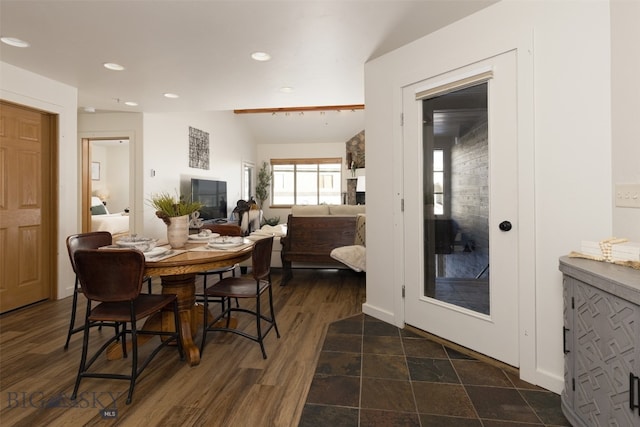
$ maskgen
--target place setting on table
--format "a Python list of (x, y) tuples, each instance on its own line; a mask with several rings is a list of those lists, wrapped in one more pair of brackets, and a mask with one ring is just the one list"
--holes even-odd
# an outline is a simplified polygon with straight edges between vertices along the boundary
[(188, 250), (197, 251), (231, 251), (229, 250), (237, 251), (252, 245), (253, 242), (241, 236), (222, 236), (207, 229), (203, 229), (197, 234), (193, 234), (189, 236), (189, 241), (193, 243), (206, 243), (203, 245), (191, 248)]
[(252, 241), (243, 237), (237, 236), (223, 236), (210, 230), (204, 229), (198, 233), (189, 235), (187, 245), (183, 248), (173, 248), (165, 241), (161, 241), (157, 239), (145, 237), (139, 237), (134, 234), (117, 239), (114, 244), (102, 247), (101, 249), (137, 249), (143, 252), (146, 261), (153, 262), (157, 262), (165, 260), (190, 251), (196, 252), (231, 251), (238, 251), (246, 248), (252, 245)]
[(142, 251), (146, 261), (160, 261), (186, 252), (186, 249), (174, 249), (166, 246), (166, 244), (162, 245), (158, 245), (159, 241), (158, 239), (143, 237), (139, 237), (133, 234), (115, 240), (114, 244), (102, 247), (99, 249), (136, 249)]

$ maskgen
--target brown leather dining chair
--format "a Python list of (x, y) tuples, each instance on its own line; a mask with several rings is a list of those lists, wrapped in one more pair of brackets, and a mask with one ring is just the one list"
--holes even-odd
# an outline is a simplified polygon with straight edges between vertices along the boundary
[[(202, 355), (208, 332), (217, 331), (234, 333), (258, 342), (261, 348), (263, 359), (267, 358), (263, 341), (266, 336), (274, 328), (278, 338), (280, 337), (274, 313), (270, 267), (273, 242), (273, 237), (268, 237), (255, 242), (252, 254), (252, 277), (245, 276), (241, 277), (226, 277), (205, 290), (204, 311), (204, 326), (200, 351)], [(251, 334), (239, 329), (230, 328), (230, 319), (233, 312), (247, 313), (255, 316), (256, 324), (256, 335)], [(223, 311), (220, 315), (209, 321), (209, 314), (208, 305), (211, 298), (222, 298)], [(239, 307), (231, 307), (230, 298), (247, 299), (255, 299), (255, 311)], [(261, 297), (264, 292), (268, 293), (269, 299), (270, 317), (262, 313), (261, 304)], [(216, 325), (218, 321), (226, 317), (226, 326), (222, 327)], [(263, 328), (262, 322), (266, 322), (266, 328)]]
[[(211, 275), (218, 275), (220, 280), (224, 279), (224, 274), (230, 272), (234, 278), (239, 264), (236, 264), (232, 266), (213, 269), (196, 274), (203, 277), (203, 289), (202, 293), (196, 291), (196, 302), (204, 302), (204, 291), (207, 287), (207, 278)], [(202, 228), (211, 230), (213, 233), (217, 233), (221, 236), (245, 236), (240, 226), (233, 224), (204, 224)], [(237, 299), (235, 304), (238, 304)]]
[[(80, 249), (75, 252), (74, 257), (78, 276), (83, 293), (88, 300), (85, 321), (81, 361), (71, 399), (75, 400), (82, 379), (86, 377), (129, 380), (129, 391), (126, 403), (130, 404), (137, 379), (159, 351), (171, 343), (177, 343), (180, 359), (184, 359), (180, 330), (177, 297), (173, 294), (141, 294), (145, 264), (144, 253), (134, 249), (112, 250)], [(130, 334), (133, 354), (130, 375), (107, 372), (95, 372), (88, 370), (101, 354), (113, 343), (122, 340), (123, 357), (127, 357), (126, 334)], [(116, 328), (117, 334), (106, 340), (87, 362), (91, 324), (98, 322), (111, 322), (122, 325), (122, 329)], [(155, 314), (159, 316), (164, 309), (173, 311), (175, 331), (151, 330), (137, 329), (137, 322)], [(138, 367), (138, 335), (161, 335), (159, 343), (149, 354), (143, 363)], [(92, 308), (92, 302), (98, 302), (96, 306)]]
[[(101, 247), (108, 246), (113, 243), (113, 239), (111, 233), (107, 231), (96, 231), (71, 235), (67, 237), (66, 242), (67, 249), (73, 271), (76, 272), (76, 268), (74, 258), (75, 252), (80, 249), (97, 249)], [(76, 273), (72, 303), (71, 317), (64, 349), (68, 348), (71, 336), (76, 333), (83, 331), (85, 325), (75, 326), (77, 311), (78, 294), (82, 292)], [(148, 293), (152, 293), (152, 283), (150, 277), (145, 277), (148, 287)], [(91, 325), (102, 327), (103, 324)]]

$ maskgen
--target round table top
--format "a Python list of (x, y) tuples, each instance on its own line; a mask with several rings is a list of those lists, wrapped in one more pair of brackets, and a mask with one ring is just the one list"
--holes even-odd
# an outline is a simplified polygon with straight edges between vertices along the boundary
[(193, 250), (203, 248), (206, 244), (198, 243), (187, 243), (184, 247), (177, 250), (187, 250), (172, 257), (160, 260), (147, 260), (145, 264), (145, 275), (150, 276), (162, 276), (197, 273), (217, 268), (233, 265), (251, 257), (253, 247), (253, 243), (245, 238), (245, 245), (237, 249), (215, 250)]

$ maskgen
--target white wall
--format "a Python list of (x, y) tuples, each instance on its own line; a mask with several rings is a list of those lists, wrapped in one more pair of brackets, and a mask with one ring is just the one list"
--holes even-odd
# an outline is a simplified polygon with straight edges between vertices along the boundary
[[(337, 157), (342, 158), (344, 180), (343, 180), (341, 193), (346, 191), (346, 178), (350, 173), (345, 169), (346, 141), (333, 143), (306, 143), (284, 144), (257, 144), (257, 151), (256, 174), (257, 178), (257, 172), (265, 160), (269, 165), (271, 159), (326, 157), (326, 158)], [(263, 208), (263, 214), (265, 218), (280, 217), (280, 223), (286, 223), (289, 214), (291, 210), (284, 208), (271, 208), (265, 205)]]
[[(144, 113), (144, 144), (143, 161), (138, 165), (143, 177), (143, 191), (138, 199), (144, 210), (142, 233), (146, 236), (166, 239), (166, 227), (146, 202), (151, 194), (163, 192), (180, 193), (181, 179), (196, 177), (227, 181), (227, 197), (229, 210), (234, 207), (241, 194), (241, 181), (243, 160), (255, 163), (256, 147), (252, 136), (231, 111), (223, 112), (179, 113)], [(209, 133), (210, 170), (189, 168), (189, 126)], [(151, 170), (155, 170), (155, 176), (151, 177)]]
[[(401, 253), (403, 228), (412, 224), (403, 224), (399, 205), (402, 197), (401, 164), (402, 147), (400, 119), (402, 108), (400, 87), (460, 66), (460, 58), (484, 58), (503, 51), (528, 45), (525, 40), (532, 40), (531, 52), (518, 52), (525, 57), (520, 65), (529, 67), (518, 71), (519, 91), (530, 99), (519, 112), (520, 144), (522, 163), (520, 173), (519, 285), (520, 301), (520, 365), (522, 378), (557, 392), (563, 388), (562, 317), (562, 282), (558, 267), (558, 257), (579, 248), (581, 239), (599, 239), (610, 235), (612, 227), (611, 191), (610, 62), (610, 41), (609, 6), (607, 2), (523, 2), (506, 0), (369, 63), (365, 67), (367, 158), (367, 217), (368, 230), (367, 243), (368, 271), (366, 312), (399, 325), (403, 324), (401, 293), (403, 264), (401, 257), (390, 258), (390, 251)], [(526, 59), (528, 53), (532, 59), (530, 67)]]
[(58, 299), (70, 295), (66, 287), (70, 285), (69, 289), (73, 290), (74, 276), (69, 261), (65, 241), (66, 236), (78, 232), (80, 225), (80, 218), (76, 208), (80, 192), (78, 185), (79, 157), (79, 151), (76, 143), (77, 123), (77, 89), (5, 63), (0, 62), (0, 98), (4, 100), (45, 111), (58, 115), (58, 212), (57, 277)]
[[(613, 183), (633, 183), (640, 184), (640, 133), (638, 129), (638, 120), (640, 116), (640, 84), (638, 80), (640, 73), (640, 50), (638, 46), (640, 35), (640, 1), (614, 0), (611, 4), (612, 71), (612, 131), (613, 153)], [(613, 207), (613, 235), (628, 238), (633, 241), (640, 242), (640, 209)]]
[(130, 179), (128, 170), (130, 162), (130, 155), (129, 151), (130, 147), (128, 143), (120, 145), (113, 145), (106, 148), (106, 164), (107, 168), (105, 172), (106, 181), (105, 182), (108, 193), (108, 210), (112, 213), (122, 212), (130, 206)]

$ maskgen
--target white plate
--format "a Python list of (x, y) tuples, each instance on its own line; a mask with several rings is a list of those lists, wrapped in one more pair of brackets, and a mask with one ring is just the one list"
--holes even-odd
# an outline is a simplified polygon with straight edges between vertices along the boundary
[(218, 244), (222, 245), (237, 244), (242, 244), (244, 240), (245, 239), (241, 236), (221, 236), (210, 239), (210, 244)]
[(242, 245), (245, 243), (242, 241), (238, 242), (224, 242), (226, 243), (210, 242), (208, 243), (207, 247), (211, 248), (220, 249), (227, 249), (237, 247)]
[(221, 236), (217, 233), (210, 233), (212, 234), (202, 237), (204, 236), (200, 236), (197, 234), (192, 234), (188, 236), (189, 240), (196, 241), (207, 241), (212, 238), (215, 238)]
[(151, 257), (155, 257), (167, 251), (168, 249), (164, 247), (156, 247), (151, 250), (147, 252), (144, 253), (147, 258)]

